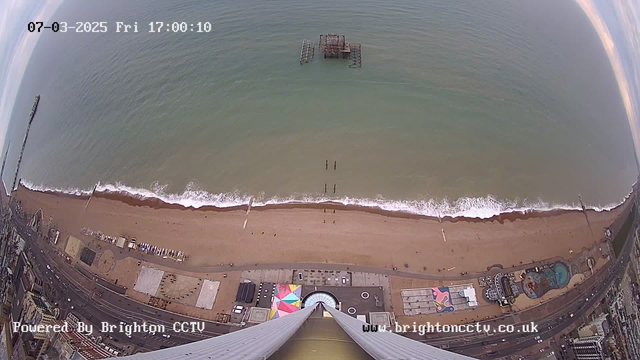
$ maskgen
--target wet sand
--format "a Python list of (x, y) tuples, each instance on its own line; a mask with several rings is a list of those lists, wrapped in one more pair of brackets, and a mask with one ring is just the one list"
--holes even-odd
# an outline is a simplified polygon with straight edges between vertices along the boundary
[(449, 268), (455, 267), (451, 273), (486, 271), (489, 266), (499, 264), (506, 267), (559, 256), (570, 258), (570, 249), (575, 254), (603, 239), (604, 231), (626, 207), (630, 201), (610, 211), (599, 212), (587, 211), (590, 227), (581, 211), (562, 211), (503, 214), (487, 220), (461, 218), (440, 220), (417, 215), (334, 204), (289, 204), (252, 208), (245, 228), (246, 206), (226, 209), (211, 207), (195, 209), (166, 204), (158, 200), (135, 199), (121, 194), (95, 194), (85, 211), (88, 198), (61, 194), (37, 192), (20, 187), (16, 196), (27, 213), (43, 208), (45, 224), (52, 217), (51, 224), (57, 224), (63, 239), (70, 235), (81, 237), (80, 228), (87, 227), (112, 235), (134, 236), (140, 241), (184, 251), (190, 257), (187, 264), (198, 266), (228, 264), (319, 262), (354, 264), (414, 272), (446, 275)]

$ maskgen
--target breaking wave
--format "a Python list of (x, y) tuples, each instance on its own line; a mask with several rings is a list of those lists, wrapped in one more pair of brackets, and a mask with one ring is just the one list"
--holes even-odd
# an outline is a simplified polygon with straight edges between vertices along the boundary
[[(223, 208), (246, 205), (253, 199), (252, 207), (258, 207), (277, 204), (331, 203), (376, 208), (388, 211), (394, 211), (436, 217), (460, 217), (486, 219), (500, 214), (517, 212), (524, 213), (535, 211), (570, 210), (581, 210), (580, 204), (566, 204), (545, 202), (539, 199), (534, 201), (516, 199), (512, 200), (499, 199), (491, 195), (484, 197), (464, 197), (453, 200), (448, 199), (410, 200), (398, 200), (386, 199), (381, 196), (375, 198), (329, 197), (317, 194), (299, 194), (286, 197), (270, 197), (266, 198), (263, 194), (255, 196), (237, 191), (226, 193), (214, 194), (201, 189), (196, 183), (191, 182), (181, 194), (171, 193), (166, 192), (167, 185), (153, 184), (150, 189), (132, 187), (120, 183), (110, 184), (96, 184), (96, 192), (103, 193), (118, 193), (139, 199), (158, 199), (166, 203), (180, 205), (184, 207), (199, 208), (205, 206), (212, 206)], [(60, 188), (55, 188), (38, 185), (22, 180), (20, 184), (31, 190), (45, 192), (53, 192), (81, 196), (89, 196), (94, 189)], [(631, 195), (631, 191), (621, 202), (602, 206), (587, 206), (588, 209), (600, 212), (610, 210), (622, 204)]]

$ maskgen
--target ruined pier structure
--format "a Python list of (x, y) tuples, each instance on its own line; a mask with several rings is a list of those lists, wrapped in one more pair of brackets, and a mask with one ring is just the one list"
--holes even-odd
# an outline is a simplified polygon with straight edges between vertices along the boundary
[[(350, 59), (350, 68), (358, 68), (362, 66), (361, 43), (347, 43), (345, 35), (333, 34), (324, 34), (320, 36), (318, 49), (323, 53), (324, 58)], [(300, 59), (301, 64), (307, 63), (314, 58), (314, 44), (307, 40), (303, 40), (302, 45)]]

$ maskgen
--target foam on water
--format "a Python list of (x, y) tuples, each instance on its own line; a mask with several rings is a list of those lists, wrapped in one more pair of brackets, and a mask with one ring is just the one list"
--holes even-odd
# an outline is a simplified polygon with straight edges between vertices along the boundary
[[(435, 217), (461, 217), (485, 219), (499, 214), (519, 212), (563, 210), (580, 210), (581, 206), (577, 204), (548, 203), (540, 199), (533, 201), (516, 199), (512, 200), (499, 199), (491, 195), (484, 197), (462, 197), (455, 200), (446, 199), (412, 200), (398, 200), (386, 199), (381, 196), (373, 199), (369, 198), (355, 198), (349, 197), (333, 198), (315, 194), (306, 194), (292, 195), (288, 197), (271, 197), (265, 198), (263, 194), (255, 196), (237, 191), (226, 193), (214, 194), (201, 189), (197, 183), (190, 182), (181, 194), (171, 193), (166, 192), (167, 185), (153, 184), (150, 189), (132, 187), (121, 183), (109, 184), (98, 184), (95, 192), (114, 193), (121, 193), (139, 199), (158, 199), (166, 203), (180, 205), (185, 207), (198, 208), (205, 206), (213, 206), (224, 208), (248, 204), (252, 197), (254, 198), (252, 206), (257, 207), (276, 204), (288, 204), (321, 203), (329, 202), (375, 208), (390, 211), (395, 211)], [(79, 196), (91, 194), (92, 189), (63, 188), (54, 188), (43, 185), (38, 185), (22, 180), (21, 184), (30, 190), (63, 193)], [(620, 203), (614, 203), (603, 206), (587, 206), (588, 209), (600, 212), (610, 210), (623, 203), (631, 195), (631, 191)]]
[(36, 185), (28, 181), (20, 179), (19, 184), (33, 191), (48, 192), (52, 192), (65, 194), (79, 196), (86, 196), (90, 195), (93, 189), (84, 190), (71, 187), (63, 188), (52, 187), (48, 187), (43, 185)]

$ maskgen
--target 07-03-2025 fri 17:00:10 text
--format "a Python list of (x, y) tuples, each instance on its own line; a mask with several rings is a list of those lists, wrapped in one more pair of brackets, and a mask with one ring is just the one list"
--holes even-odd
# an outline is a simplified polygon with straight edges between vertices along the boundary
[(202, 33), (208, 33), (212, 31), (212, 26), (210, 22), (199, 22), (193, 23), (183, 22), (163, 22), (161, 21), (149, 22), (147, 26), (140, 27), (138, 22), (127, 23), (118, 21), (110, 27), (108, 22), (103, 21), (99, 22), (88, 22), (81, 21), (73, 23), (69, 23), (64, 21), (59, 22), (55, 21), (47, 25), (43, 22), (29, 22), (27, 26), (28, 32), (42, 32), (46, 30), (50, 30), (55, 33), (59, 32), (64, 33), (68, 32), (87, 33), (104, 33), (108, 32), (110, 28), (117, 33), (137, 33), (145, 30), (150, 33), (185, 33), (189, 32)]

